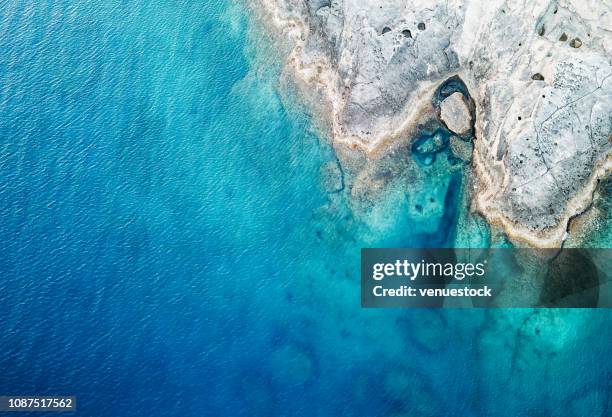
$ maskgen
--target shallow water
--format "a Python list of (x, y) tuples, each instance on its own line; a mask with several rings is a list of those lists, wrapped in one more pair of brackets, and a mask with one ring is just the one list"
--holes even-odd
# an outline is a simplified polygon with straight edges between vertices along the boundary
[(604, 415), (610, 407), (610, 311), (452, 311), (362, 310), (359, 305), (359, 248), (367, 246), (450, 246), (466, 241), (487, 242), (486, 231), (470, 234), (462, 189), (466, 173), (451, 171), (446, 157), (426, 168), (427, 185), (406, 189), (400, 177), (364, 217), (355, 218), (342, 193), (329, 194), (321, 182), (321, 166), (336, 159), (328, 146), (313, 133), (309, 117), (279, 98), (277, 79), (279, 62), (240, 4), (221, 1), (109, 1), (97, 4), (84, 1), (7, 1), (0, 8), (0, 370), (0, 394), (76, 394), (80, 416), (151, 416), (318, 416), (481, 415), (556, 415)]

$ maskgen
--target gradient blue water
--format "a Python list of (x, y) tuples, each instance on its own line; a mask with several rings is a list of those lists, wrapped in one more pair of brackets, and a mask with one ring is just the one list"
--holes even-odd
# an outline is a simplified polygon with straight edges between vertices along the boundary
[[(447, 178), (422, 195), (438, 209), (433, 230), (425, 220), (405, 217), (405, 197), (391, 198), (365, 222), (354, 217), (341, 196), (327, 194), (321, 183), (320, 166), (335, 159), (329, 148), (312, 133), (310, 120), (299, 109), (285, 108), (278, 95), (276, 79), (279, 63), (240, 5), (222, 1), (7, 1), (0, 6), (0, 394), (77, 394), (80, 416), (233, 416), (606, 415), (610, 409), (610, 312), (577, 311), (365, 311), (359, 308), (358, 265), (359, 247), (450, 243), (457, 223), (451, 215), (460, 201), (447, 192)], [(443, 211), (450, 198), (451, 211)]]

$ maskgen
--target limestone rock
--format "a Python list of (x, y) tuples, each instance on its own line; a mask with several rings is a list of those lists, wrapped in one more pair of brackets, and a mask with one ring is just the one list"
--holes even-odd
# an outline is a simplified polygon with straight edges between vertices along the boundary
[(476, 111), (473, 162), (479, 181), (475, 196), (477, 209), (491, 222), (502, 225), (509, 235), (539, 246), (558, 246), (564, 238), (569, 218), (581, 212), (588, 206), (597, 179), (609, 174), (612, 168), (611, 118), (612, 92), (612, 9), (610, 2), (598, 0), (538, 0), (521, 5), (503, 0), (456, 0), (445, 2), (390, 0), (252, 0), (267, 10), (274, 28), (293, 44), (287, 67), (312, 91), (320, 91), (323, 108), (328, 109), (333, 143), (341, 148), (359, 149), (367, 156), (379, 153), (395, 141), (417, 133), (418, 126), (432, 117), (432, 95), (445, 80), (457, 75), (466, 83)]
[(441, 118), (450, 131), (461, 135), (468, 132), (470, 128), (471, 118), (468, 107), (464, 101), (462, 93), (456, 92), (441, 102)]

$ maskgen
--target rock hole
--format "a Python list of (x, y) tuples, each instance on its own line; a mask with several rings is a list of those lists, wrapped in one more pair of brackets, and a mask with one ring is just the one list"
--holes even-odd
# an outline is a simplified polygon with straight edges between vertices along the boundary
[(536, 73), (531, 77), (533, 81), (534, 80), (543, 81), (544, 79), (543, 75), (539, 73)]
[(420, 22), (417, 26), (419, 30), (424, 31), (426, 27), (424, 23), (422, 22)]
[(408, 38), (412, 38), (412, 35), (410, 30), (406, 29), (401, 32), (404, 37)]
[(579, 48), (582, 46), (582, 42), (579, 38), (575, 38), (571, 40), (569, 44), (572, 48)]
[(522, 46), (522, 43), (519, 43), (518, 45), (519, 47)]
[(381, 34), (383, 35), (391, 31), (391, 28), (387, 26), (385, 26), (382, 30)]
[(518, 116), (518, 119), (519, 121), (523, 119), (522, 118), (521, 116)]
[(560, 35), (559, 41), (566, 42), (568, 38), (566, 33), (562, 33), (561, 37)]

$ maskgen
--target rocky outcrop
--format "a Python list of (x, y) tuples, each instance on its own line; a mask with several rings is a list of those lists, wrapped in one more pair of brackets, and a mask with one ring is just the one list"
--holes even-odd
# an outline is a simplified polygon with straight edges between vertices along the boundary
[(276, 32), (288, 37), (293, 49), (288, 59), (289, 68), (303, 84), (318, 91), (328, 112), (333, 144), (360, 150), (371, 158), (397, 140), (415, 135), (419, 126), (436, 115), (435, 94), (441, 84), (455, 75), (464, 81), (475, 106), (475, 121), (467, 118), (464, 98), (454, 94), (440, 103), (440, 115), (449, 129), (461, 134), (468, 125), (473, 126), (476, 138), (472, 162), (480, 181), (475, 192), (475, 205), (490, 222), (501, 225), (510, 236), (538, 246), (557, 246), (564, 240), (568, 220), (586, 208), (598, 179), (608, 174), (611, 167), (611, 136), (612, 68), (610, 59), (612, 44), (612, 13), (610, 3), (597, 0), (543, 0), (520, 4), (508, 1), (455, 0), (447, 2), (388, 0), (253, 0), (259, 4)]
[(464, 101), (462, 93), (456, 92), (441, 102), (441, 118), (449, 130), (455, 133), (462, 135), (468, 132), (471, 126), (471, 118), (468, 107)]

